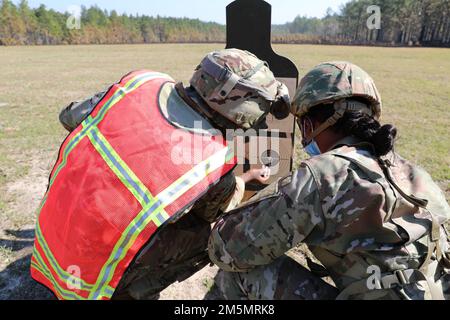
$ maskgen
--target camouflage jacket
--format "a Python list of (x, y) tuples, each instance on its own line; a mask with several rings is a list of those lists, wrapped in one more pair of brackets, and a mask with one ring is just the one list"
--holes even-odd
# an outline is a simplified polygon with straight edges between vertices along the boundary
[(410, 164), (396, 154), (390, 154), (392, 175), (397, 183), (405, 192), (428, 200), (428, 211), (418, 208), (406, 201), (387, 180), (379, 164), (369, 151), (355, 146), (358, 142), (351, 137), (343, 140), (330, 152), (303, 162), (298, 170), (288, 177), (273, 184), (250, 201), (221, 219), (214, 228), (210, 239), (209, 250), (212, 261), (225, 271), (236, 272), (246, 272), (258, 266), (267, 265), (301, 243), (306, 243), (314, 254), (327, 269), (339, 290), (343, 291), (351, 285), (364, 282), (363, 289), (346, 298), (383, 299), (413, 298), (427, 298), (418, 283), (411, 285), (409, 291), (379, 290), (369, 290), (366, 283), (372, 269), (377, 267), (382, 275), (392, 274), (395, 270), (419, 269), (427, 256), (433, 219), (439, 226), (441, 249), (448, 253), (449, 246), (445, 228), (441, 226), (450, 219), (450, 209), (442, 192), (425, 171)]

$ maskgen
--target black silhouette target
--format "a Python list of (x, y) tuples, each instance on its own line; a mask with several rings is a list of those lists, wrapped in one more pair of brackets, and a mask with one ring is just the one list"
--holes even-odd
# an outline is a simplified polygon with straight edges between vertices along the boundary
[[(227, 6), (227, 43), (226, 48), (235, 48), (249, 51), (258, 56), (262, 60), (267, 61), (271, 69), (278, 80), (286, 84), (290, 91), (291, 97), (293, 97), (298, 84), (299, 72), (294, 63), (287, 58), (279, 55), (273, 50), (271, 42), (271, 23), (272, 9), (271, 5), (262, 0), (236, 0)], [(264, 164), (270, 166), (275, 173), (269, 182), (270, 183), (281, 177), (287, 176), (292, 169), (293, 163), (293, 156), (295, 133), (295, 120), (293, 116), (283, 120), (277, 120), (270, 115), (267, 120), (269, 132), (262, 134), (262, 139), (267, 137), (269, 150), (259, 150), (259, 163), (251, 165), (248, 158), (245, 163), (237, 168), (237, 174), (243, 173), (254, 167), (260, 167)], [(253, 195), (255, 191), (261, 190), (264, 186), (254, 183), (247, 186), (249, 191), (247, 198)], [(273, 148), (274, 142), (272, 133), (275, 129), (280, 132), (275, 135), (279, 136), (275, 144), (277, 148)]]

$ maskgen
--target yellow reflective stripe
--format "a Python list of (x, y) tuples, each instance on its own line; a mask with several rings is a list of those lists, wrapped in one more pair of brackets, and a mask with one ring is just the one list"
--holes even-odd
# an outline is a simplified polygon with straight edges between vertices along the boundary
[[(67, 145), (63, 153), (63, 160), (56, 170), (50, 181), (49, 188), (50, 189), (57, 177), (59, 173), (66, 164), (69, 155), (75, 148), (92, 130), (96, 130), (98, 125), (104, 118), (107, 112), (127, 95), (137, 89), (144, 84), (149, 81), (160, 78), (164, 78), (168, 80), (173, 80), (168, 75), (154, 72), (148, 72), (136, 76), (129, 80), (123, 87), (119, 87), (114, 94), (105, 104), (98, 113), (97, 117), (93, 119), (91, 116), (83, 122), (83, 129), (75, 135)], [(37, 240), (46, 254), (47, 259), (50, 261), (52, 268), (59, 276), (63, 281), (64, 277), (60, 274), (66, 275), (67, 273), (61, 268), (52, 254), (47, 244), (44, 241), (42, 236), (41, 241)], [(81, 279), (78, 279), (85, 289), (91, 290), (94, 285), (88, 283)], [(48, 198), (48, 191), (38, 208), (38, 215), (39, 215)], [(105, 291), (106, 291), (108, 296), (112, 296), (114, 289), (108, 286)]]
[[(77, 281), (81, 284), (81, 290), (90, 291), (95, 286), (92, 284), (90, 284), (80, 278), (78, 278), (73, 275), (69, 273), (60, 266), (50, 249), (43, 235), (41, 230), (39, 220), (36, 226), (36, 239), (42, 249), (44, 255), (50, 263), (50, 266), (53, 270), (58, 275), (59, 279), (66, 282), (69, 278)], [(114, 292), (114, 289), (108, 286), (107, 291), (110, 292)]]
[[(42, 269), (37, 263), (33, 262), (31, 262), (31, 268), (38, 272), (46, 279), (51, 282), (48, 275)], [(64, 299), (57, 290), (54, 293), (57, 297), (60, 300)]]
[(89, 133), (89, 138), (99, 154), (101, 155), (103, 159), (124, 185), (134, 196), (143, 208), (154, 200), (153, 196), (148, 189), (128, 166), (109, 143), (100, 131), (96, 128)]
[[(114, 94), (105, 104), (100, 110), (96, 117), (89, 116), (83, 123), (83, 129), (72, 138), (63, 152), (63, 160), (56, 170), (50, 181), (49, 187), (49, 191), (59, 173), (66, 164), (69, 155), (81, 141), (93, 131), (99, 132), (97, 126), (104, 118), (107, 112), (127, 95), (137, 89), (144, 84), (149, 81), (160, 78), (164, 78), (170, 81), (174, 81), (168, 75), (154, 72), (148, 72), (136, 76), (128, 81), (123, 87), (119, 87)], [(61, 274), (66, 275), (66, 271), (61, 268), (54, 257), (42, 236), (41, 241), (37, 240), (46, 254), (46, 256), (55, 272), (61, 277)], [(104, 293), (106, 291), (105, 297), (111, 297), (114, 291), (115, 290), (107, 285), (103, 290)], [(57, 285), (51, 273), (44, 263), (47, 273), (43, 270), (38, 270), (42, 274), (50, 275), (52, 279), (48, 279), (53, 283)], [(82, 290), (90, 289), (94, 286), (81, 279), (77, 279), (85, 288)], [(48, 191), (39, 208), (39, 211), (41, 211), (48, 197)], [(150, 195), (147, 189), (146, 189), (145, 195)], [(63, 290), (62, 288), (54, 286), (56, 289)], [(140, 199), (133, 193), (137, 199), (143, 201), (142, 198)], [(163, 216), (169, 216), (164, 211)], [(75, 278), (71, 275), (70, 275), (71, 279)], [(40, 254), (38, 258), (42, 259)], [(149, 203), (149, 201), (145, 201), (145, 203)], [(60, 279), (63, 280), (64, 276)], [(131, 170), (127, 171), (132, 172)]]
[(121, 238), (117, 243), (110, 257), (103, 267), (99, 275), (96, 285), (89, 298), (94, 299), (101, 299), (104, 295), (104, 289), (111, 280), (117, 266), (124, 258), (136, 239), (139, 235), (151, 221), (155, 221), (156, 216), (160, 226), (171, 217), (168, 215), (160, 215), (164, 209), (213, 172), (218, 169), (229, 161), (234, 153), (227, 147), (218, 152), (192, 169), (176, 181), (157, 196), (155, 198), (155, 202), (146, 207), (130, 224), (124, 232)]
[(134, 91), (147, 82), (155, 79), (162, 78), (173, 80), (168, 75), (160, 73), (148, 72), (139, 75), (131, 79), (122, 87), (117, 88), (117, 89), (113, 95), (102, 107), (95, 118), (89, 116), (83, 123), (84, 129), (76, 134), (67, 145), (63, 153), (63, 160), (55, 171), (50, 181), (49, 187), (51, 187), (59, 173), (66, 165), (69, 155), (82, 140), (86, 137), (90, 130), (98, 125), (104, 118), (107, 112), (119, 102), (128, 94)]
[(180, 197), (190, 189), (204, 179), (213, 172), (215, 171), (225, 164), (232, 158), (229, 156), (234, 154), (230, 153), (230, 148), (224, 148), (206, 160), (202, 162), (196, 166), (176, 181), (157, 196), (156, 198), (160, 200), (164, 205), (166, 207)]
[(40, 254), (36, 248), (35, 246), (33, 252), (33, 257), (35, 258), (38, 263), (40, 267), (36, 268), (44, 277), (52, 283), (55, 289), (61, 297), (62, 297), (67, 300), (87, 300), (74, 292), (72, 292), (62, 288), (56, 280), (53, 275), (50, 271), (47, 266), (44, 262)]
[(110, 256), (105, 264), (102, 268), (96, 284), (89, 297), (91, 299), (101, 299), (100, 293), (104, 296), (103, 294), (105, 286), (109, 283), (113, 276), (117, 266), (124, 258), (138, 236), (152, 220), (158, 227), (162, 225), (157, 218), (157, 214), (163, 210), (163, 207), (158, 210), (154, 210), (159, 207), (159, 203), (156, 200), (145, 207), (138, 215), (127, 227), (116, 244)]

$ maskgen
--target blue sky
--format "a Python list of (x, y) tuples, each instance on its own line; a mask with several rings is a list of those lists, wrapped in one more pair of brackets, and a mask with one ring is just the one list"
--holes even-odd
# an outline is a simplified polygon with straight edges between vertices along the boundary
[[(96, 4), (101, 8), (110, 10), (114, 9), (121, 13), (155, 15), (178, 17), (198, 18), (204, 21), (213, 21), (225, 24), (225, 6), (233, 1), (231, 0), (127, 0), (90, 0), (86, 1), (72, 0), (29, 0), (30, 7), (36, 7), (42, 4), (59, 11), (65, 11), (72, 5), (83, 5), (88, 6)], [(273, 5), (273, 24), (280, 24), (291, 21), (299, 14), (308, 16), (321, 17), (325, 14), (328, 7), (337, 10), (342, 4), (348, 2), (345, 0), (266, 0)], [(15, 0), (16, 4), (21, 1)]]

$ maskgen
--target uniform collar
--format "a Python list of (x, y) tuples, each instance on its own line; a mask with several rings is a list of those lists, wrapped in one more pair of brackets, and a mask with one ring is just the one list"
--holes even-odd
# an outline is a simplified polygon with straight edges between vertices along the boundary
[(330, 150), (333, 150), (343, 146), (353, 146), (360, 145), (364, 142), (362, 140), (353, 136), (348, 136), (340, 140), (335, 144), (333, 146)]

